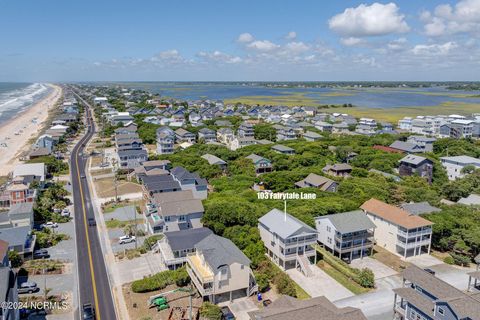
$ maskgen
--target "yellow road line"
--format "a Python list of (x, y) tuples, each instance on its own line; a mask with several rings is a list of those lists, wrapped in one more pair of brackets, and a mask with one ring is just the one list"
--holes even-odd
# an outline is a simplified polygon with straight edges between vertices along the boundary
[(79, 184), (81, 198), (81, 202), (83, 211), (84, 225), (87, 243), (87, 248), (89, 259), (90, 270), (94, 296), (95, 312), (96, 310), (97, 319), (100, 320), (101, 318), (98, 300), (97, 290), (96, 287), (94, 270), (90, 244), (88, 232), (87, 221), (86, 211), (85, 206), (83, 194), (82, 181), (80, 175), (79, 165), (78, 160), (78, 153), (80, 148), (77, 148), (75, 159), (77, 168), (77, 173)]

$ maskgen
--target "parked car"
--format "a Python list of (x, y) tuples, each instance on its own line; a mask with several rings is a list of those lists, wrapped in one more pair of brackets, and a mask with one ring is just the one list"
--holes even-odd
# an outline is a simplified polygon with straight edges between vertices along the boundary
[(44, 229), (45, 227), (56, 228), (58, 227), (58, 224), (54, 222), (50, 221), (43, 224)]
[(89, 226), (96, 226), (96, 222), (94, 218), (88, 218), (88, 222)]
[(136, 241), (136, 237), (134, 236), (124, 235), (119, 238), (119, 244), (125, 244), (129, 243), (134, 242)]
[(17, 288), (19, 294), (28, 293), (33, 293), (39, 290), (39, 289), (36, 283), (32, 281), (27, 281), (22, 283), (18, 286), (18, 290)]
[(80, 176), (83, 180), (84, 179), (86, 178), (85, 174), (81, 174)]
[(38, 249), (40, 250), (35, 250), (33, 254), (33, 259), (38, 259), (49, 258), (50, 256), (50, 255), (46, 249)]
[(92, 320), (96, 319), (95, 314), (95, 310), (92, 304), (88, 303), (86, 304), (84, 304), (82, 309), (83, 319), (86, 320)]
[(222, 319), (227, 320), (235, 320), (235, 317), (231, 311), (228, 306), (225, 306), (221, 308), (222, 315)]
[(66, 208), (62, 210), (61, 215), (63, 217), (69, 217), (70, 215), (70, 211)]

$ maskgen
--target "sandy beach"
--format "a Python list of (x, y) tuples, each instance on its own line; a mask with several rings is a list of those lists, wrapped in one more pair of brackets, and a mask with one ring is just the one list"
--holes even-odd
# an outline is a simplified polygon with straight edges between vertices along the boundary
[(0, 144), (7, 143), (6, 147), (0, 145), (0, 176), (4, 176), (11, 172), (16, 164), (20, 163), (20, 156), (30, 149), (31, 144), (29, 140), (37, 136), (39, 132), (45, 124), (48, 117), (49, 110), (53, 108), (58, 99), (62, 96), (62, 91), (61, 87), (54, 85), (49, 85), (54, 89), (51, 93), (43, 99), (15, 117), (0, 126)]

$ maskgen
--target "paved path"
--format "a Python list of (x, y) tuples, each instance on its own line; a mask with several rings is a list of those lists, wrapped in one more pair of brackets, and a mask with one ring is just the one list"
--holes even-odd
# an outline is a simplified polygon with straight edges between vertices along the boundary
[(333, 301), (353, 296), (354, 294), (350, 291), (344, 287), (331, 277), (318, 267), (312, 264), (310, 267), (314, 276), (309, 277), (305, 277), (302, 273), (295, 269), (287, 270), (287, 274), (301, 287), (312, 297), (325, 296), (331, 301)]

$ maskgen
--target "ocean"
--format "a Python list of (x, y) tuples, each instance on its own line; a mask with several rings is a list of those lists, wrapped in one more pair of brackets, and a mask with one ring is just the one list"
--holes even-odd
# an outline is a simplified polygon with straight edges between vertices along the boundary
[(51, 87), (40, 83), (16, 83), (0, 82), (0, 124), (1, 124), (13, 118), (18, 114), (26, 110), (51, 92)]

